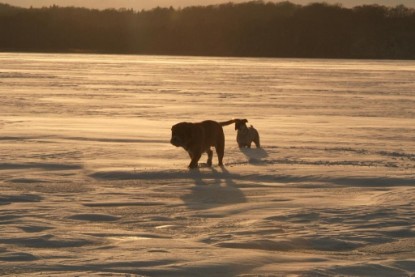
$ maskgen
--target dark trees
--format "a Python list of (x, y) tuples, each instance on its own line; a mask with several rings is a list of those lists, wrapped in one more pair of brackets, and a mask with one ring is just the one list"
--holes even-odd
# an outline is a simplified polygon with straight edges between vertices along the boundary
[(0, 51), (78, 52), (156, 54), (193, 55), (237, 56), (287, 57), (332, 58), (374, 58), (415, 59), (415, 11), (402, 6), (391, 8), (376, 5), (368, 6), (361, 6), (349, 9), (336, 5), (316, 3), (305, 6), (296, 5), (289, 2), (269, 3), (255, 1), (239, 4), (227, 4), (202, 7), (190, 7), (181, 9), (159, 8), (147, 11), (119, 10), (93, 10), (81, 8), (61, 8), (56, 6), (38, 9), (26, 9), (0, 4)]

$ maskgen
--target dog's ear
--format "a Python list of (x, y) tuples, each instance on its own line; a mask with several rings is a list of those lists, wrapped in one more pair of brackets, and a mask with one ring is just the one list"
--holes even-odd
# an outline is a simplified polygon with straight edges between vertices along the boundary
[(235, 125), (235, 130), (238, 130), (239, 129), (240, 121), (239, 119), (234, 119)]
[(186, 140), (187, 139), (191, 139), (194, 135), (194, 131), (195, 127), (194, 124), (190, 123), (187, 123), (185, 127)]
[(243, 119), (242, 121), (243, 123), (247, 123), (249, 121), (247, 119)]

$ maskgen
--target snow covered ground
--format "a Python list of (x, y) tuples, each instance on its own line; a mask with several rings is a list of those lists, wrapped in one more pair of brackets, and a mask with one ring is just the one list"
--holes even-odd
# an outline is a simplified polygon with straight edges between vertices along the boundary
[[(415, 267), (415, 61), (381, 61), (221, 58), (1, 53), (0, 61), (0, 275), (25, 276), (330, 276), (414, 276)], [(182, 121), (198, 122), (207, 119), (224, 121), (233, 118), (246, 118), (259, 131), (263, 148), (239, 150), (233, 125), (224, 127), (226, 138), (225, 167), (218, 167), (215, 153), (212, 168), (202, 165), (196, 170), (188, 170), (189, 157), (184, 150), (169, 144), (171, 126)]]

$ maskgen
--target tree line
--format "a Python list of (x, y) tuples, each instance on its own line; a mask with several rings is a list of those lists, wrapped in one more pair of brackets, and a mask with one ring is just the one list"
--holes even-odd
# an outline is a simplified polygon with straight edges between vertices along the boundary
[(254, 1), (238, 4), (229, 3), (217, 5), (188, 7), (179, 9), (169, 8), (160, 8), (138, 11), (123, 9), (98, 10), (72, 7), (20, 8), (0, 3), (0, 51), (69, 52), (140, 54), (272, 57), (327, 58), (415, 59), (415, 10), (404, 6), (388, 7), (376, 5), (367, 5), (350, 8), (322, 3), (315, 3), (303, 6), (287, 2), (273, 2)]

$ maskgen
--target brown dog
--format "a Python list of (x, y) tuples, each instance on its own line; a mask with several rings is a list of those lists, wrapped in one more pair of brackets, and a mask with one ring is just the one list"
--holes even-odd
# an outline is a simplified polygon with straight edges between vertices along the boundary
[(188, 167), (191, 168), (195, 168), (198, 166), (198, 162), (204, 152), (208, 154), (207, 166), (212, 166), (212, 161), (213, 151), (210, 149), (211, 145), (215, 147), (218, 158), (219, 167), (223, 165), (223, 161), (225, 142), (224, 133), (222, 127), (234, 123), (233, 119), (225, 122), (219, 122), (208, 120), (199, 123), (194, 123), (182, 122), (174, 125), (171, 129), (172, 131), (171, 144), (177, 147), (183, 147), (188, 153), (191, 159), (191, 161)]
[(237, 142), (239, 147), (242, 148), (246, 147), (251, 149), (251, 145), (253, 141), (258, 149), (260, 146), (260, 140), (258, 131), (251, 125), (250, 127), (247, 127), (246, 123), (249, 121), (246, 119), (234, 119), (235, 125), (235, 130), (237, 130)]

